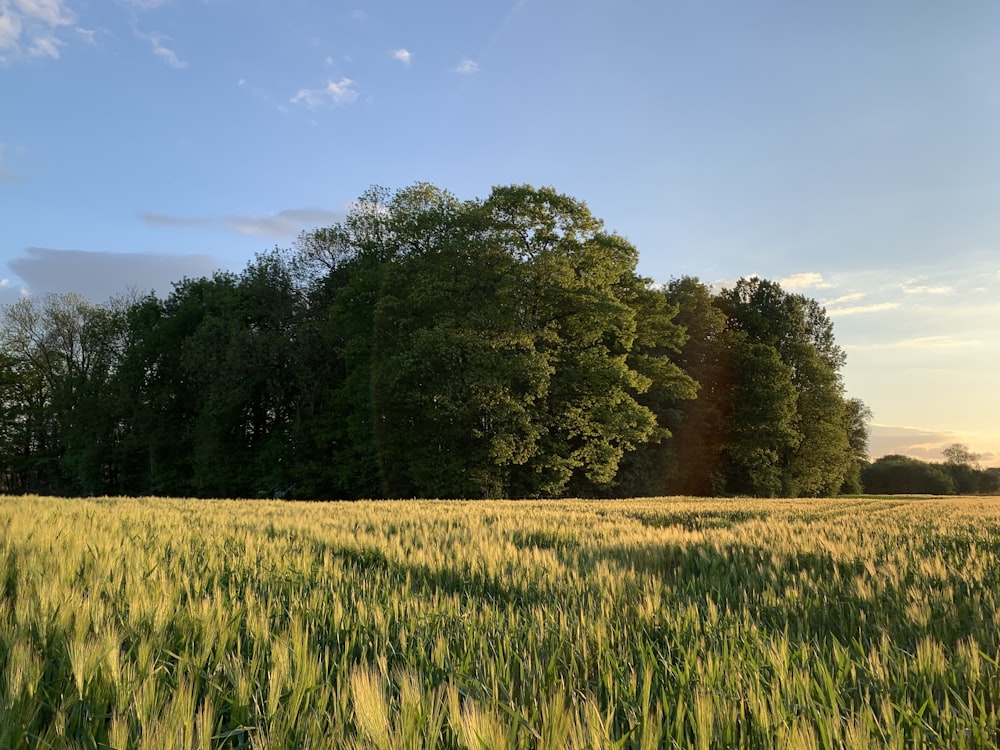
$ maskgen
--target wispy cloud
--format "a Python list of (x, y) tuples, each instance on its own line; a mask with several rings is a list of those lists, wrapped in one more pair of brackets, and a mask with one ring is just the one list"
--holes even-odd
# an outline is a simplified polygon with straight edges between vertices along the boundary
[(228, 228), (241, 234), (255, 236), (265, 236), (276, 239), (288, 239), (296, 236), (303, 230), (334, 224), (344, 219), (344, 213), (327, 211), (319, 209), (293, 209), (282, 211), (276, 214), (262, 217), (227, 217), (223, 222)]
[(315, 89), (301, 88), (289, 101), (293, 104), (303, 104), (311, 108), (315, 108), (325, 104), (332, 106), (339, 106), (352, 103), (357, 99), (358, 93), (354, 88), (354, 81), (343, 76), (339, 81), (329, 81), (325, 87)]
[(913, 280), (909, 280), (901, 285), (900, 289), (906, 294), (944, 295), (953, 293), (956, 289), (950, 285), (939, 285), (915, 284)]
[(138, 216), (143, 222), (149, 226), (156, 227), (176, 227), (180, 228), (191, 227), (208, 227), (218, 224), (219, 220), (214, 219), (190, 217), (183, 217), (157, 213), (143, 213)]
[(845, 304), (849, 302), (854, 302), (864, 298), (866, 293), (858, 292), (854, 292), (831, 299), (823, 301), (823, 304), (828, 307)]
[(0, 63), (8, 62), (24, 55), (31, 57), (49, 57), (55, 59), (59, 58), (59, 48), (63, 43), (56, 35), (57, 31), (74, 23), (76, 17), (65, 0), (0, 0)]
[(182, 69), (187, 67), (187, 63), (179, 58), (176, 52), (166, 44), (170, 38), (157, 32), (144, 33), (136, 29), (135, 34), (140, 39), (149, 42), (153, 52), (160, 60), (170, 67), (177, 69)]
[(479, 64), (468, 58), (463, 58), (453, 70), (453, 72), (466, 75), (477, 73), (479, 70)]
[(287, 240), (296, 237), (301, 231), (334, 224), (345, 219), (345, 213), (312, 208), (306, 209), (288, 209), (270, 215), (256, 216), (188, 217), (157, 213), (143, 213), (139, 218), (148, 225), (154, 227), (195, 228), (217, 228), (248, 236), (262, 236), (277, 240)]
[(868, 305), (863, 305), (843, 307), (838, 308), (832, 307), (827, 307), (827, 314), (831, 316), (844, 316), (871, 313), (888, 311), (896, 309), (900, 307), (900, 303), (896, 302), (882, 302)]
[(898, 454), (926, 461), (944, 461), (942, 450), (949, 445), (956, 443), (962, 443), (970, 446), (973, 451), (979, 453), (981, 462), (988, 466), (997, 464), (997, 436), (983, 433), (932, 430), (914, 427), (872, 423), (870, 433), (870, 455), (877, 458), (885, 455)]
[(153, 9), (167, 4), (171, 0), (124, 0), (125, 3), (133, 7), (145, 10)]
[(831, 288), (833, 284), (826, 282), (820, 273), (810, 272), (805, 273), (797, 273), (779, 280), (779, 284), (785, 289), (791, 291), (796, 291), (813, 288)]
[(904, 426), (878, 424), (872, 423), (870, 433), (870, 452), (873, 457), (895, 454), (905, 455), (923, 460), (942, 460), (941, 450), (947, 445), (959, 441), (959, 436), (955, 432), (933, 430)]
[(392, 58), (403, 63), (403, 64), (407, 66), (411, 64), (413, 55), (410, 51), (404, 48), (394, 50), (391, 54)]
[(857, 345), (845, 345), (845, 349), (856, 351), (876, 351), (894, 349), (925, 350), (948, 350), (957, 348), (981, 346), (981, 341), (973, 339), (963, 339), (950, 336), (923, 336), (871, 344)]
[(48, 57), (54, 59), (60, 58), (60, 47), (64, 44), (52, 34), (36, 36), (28, 50), (28, 54), (32, 57)]
[(35, 20), (51, 27), (69, 25), (74, 21), (74, 15), (64, 0), (14, 0), (13, 5), (17, 10), (11, 10), (11, 4), (7, 2), (2, 3), (6, 12), (15, 12), (19, 10), (23, 17)]
[(97, 46), (97, 32), (96, 30), (77, 27), (75, 30), (77, 36), (90, 46)]
[(22, 32), (22, 25), (20, 16), (15, 14), (9, 9), (5, 8), (3, 13), (0, 17), (0, 50), (8, 50), (17, 47), (20, 36)]

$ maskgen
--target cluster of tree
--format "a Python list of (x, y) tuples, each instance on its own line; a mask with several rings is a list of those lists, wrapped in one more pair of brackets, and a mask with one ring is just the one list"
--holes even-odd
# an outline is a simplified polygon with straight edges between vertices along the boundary
[(862, 469), (862, 482), (866, 492), (877, 494), (923, 494), (940, 495), (963, 494), (983, 494), (990, 495), (1000, 493), (1000, 469), (994, 468), (983, 469), (980, 464), (981, 456), (972, 452), (963, 444), (951, 444), (943, 450), (944, 462), (928, 462), (901, 455), (886, 455)]
[(305, 498), (411, 497), (520, 497), (705, 494), (816, 496), (860, 491), (860, 471), (866, 460), (868, 411), (859, 400), (846, 398), (840, 371), (845, 361), (825, 312), (816, 302), (758, 278), (744, 279), (717, 294), (693, 277), (657, 286), (636, 274), (637, 251), (627, 240), (606, 230), (582, 202), (550, 190), (519, 186), (495, 188), (486, 200), (462, 201), (423, 183), (394, 193), (372, 189), (341, 224), (304, 234), (293, 248), (261, 255), (242, 271), (180, 281), (165, 300), (152, 295), (95, 305), (73, 295), (24, 299), (5, 310), (0, 336), (0, 479), (6, 492), (252, 496), (279, 494)]

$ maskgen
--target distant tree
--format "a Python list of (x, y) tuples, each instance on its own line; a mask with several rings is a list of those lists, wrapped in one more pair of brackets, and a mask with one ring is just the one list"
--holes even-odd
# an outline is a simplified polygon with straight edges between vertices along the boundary
[(958, 443), (954, 443), (945, 447), (942, 451), (947, 463), (951, 465), (965, 465), (978, 470), (980, 467), (979, 463), (983, 455), (972, 452), (966, 444)]
[(982, 455), (971, 451), (967, 445), (959, 443), (954, 443), (945, 447), (941, 452), (945, 457), (945, 467), (951, 475), (955, 484), (957, 492), (964, 494), (990, 494), (997, 491), (1000, 487), (996, 483), (993, 476), (983, 469), (981, 465)]
[(993, 495), (1000, 493), (1000, 468), (991, 467), (986, 469), (982, 473), (980, 491), (983, 494)]
[(900, 455), (894, 454), (881, 457), (863, 469), (861, 473), (861, 479), (865, 493), (876, 494), (929, 494), (933, 495), (952, 494), (956, 491), (953, 479), (944, 466)]

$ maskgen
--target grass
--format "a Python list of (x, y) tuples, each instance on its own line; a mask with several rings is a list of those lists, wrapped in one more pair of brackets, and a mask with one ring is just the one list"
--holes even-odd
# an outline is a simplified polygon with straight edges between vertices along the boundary
[(677, 499), (601, 502), (421, 502), (310, 504), (273, 502), (7, 497), (0, 507), (0, 748), (869, 748), (1000, 747), (998, 633), (1000, 581), (1000, 499), (700, 500)]

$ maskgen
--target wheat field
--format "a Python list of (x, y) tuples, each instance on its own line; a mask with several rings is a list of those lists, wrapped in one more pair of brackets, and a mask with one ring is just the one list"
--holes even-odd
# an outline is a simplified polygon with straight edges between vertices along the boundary
[(1000, 499), (692, 500), (300, 503), (147, 499), (0, 497), (0, 748), (979, 748), (1000, 746), (998, 636), (1000, 569)]

